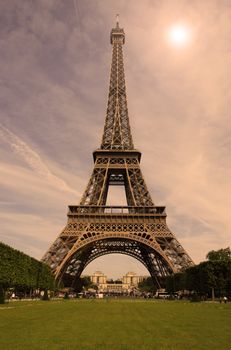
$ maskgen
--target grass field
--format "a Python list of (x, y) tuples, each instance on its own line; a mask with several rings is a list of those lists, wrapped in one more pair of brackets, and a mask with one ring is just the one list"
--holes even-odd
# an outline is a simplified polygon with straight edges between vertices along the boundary
[(4, 350), (31, 349), (42, 349), (57, 350), (61, 349), (86, 350), (165, 350), (185, 349), (227, 350), (231, 349), (231, 304), (207, 303), (192, 303), (180, 301), (125, 300), (81, 300), (14, 302), (0, 306), (0, 349)]

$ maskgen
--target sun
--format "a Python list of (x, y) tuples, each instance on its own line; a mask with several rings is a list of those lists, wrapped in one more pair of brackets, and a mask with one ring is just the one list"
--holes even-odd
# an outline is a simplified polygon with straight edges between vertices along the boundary
[(167, 34), (168, 40), (172, 46), (182, 47), (185, 46), (190, 43), (191, 39), (191, 32), (190, 28), (185, 25), (181, 24), (177, 24), (177, 25), (172, 26), (169, 30)]

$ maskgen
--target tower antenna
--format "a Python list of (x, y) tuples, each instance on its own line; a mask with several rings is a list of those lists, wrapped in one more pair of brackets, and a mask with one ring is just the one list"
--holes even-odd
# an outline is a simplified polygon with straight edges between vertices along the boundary
[(118, 29), (119, 25), (119, 14), (116, 14), (116, 26)]

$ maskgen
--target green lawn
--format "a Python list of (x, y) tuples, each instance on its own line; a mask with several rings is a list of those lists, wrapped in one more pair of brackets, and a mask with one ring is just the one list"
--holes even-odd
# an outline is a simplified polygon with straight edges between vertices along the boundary
[(231, 304), (207, 303), (194, 303), (179, 301), (126, 300), (88, 300), (84, 300), (14, 302), (0, 306), (0, 349), (6, 350), (11, 349), (43, 349), (56, 350), (60, 349), (87, 350), (144, 350), (185, 349), (226, 350), (231, 349)]

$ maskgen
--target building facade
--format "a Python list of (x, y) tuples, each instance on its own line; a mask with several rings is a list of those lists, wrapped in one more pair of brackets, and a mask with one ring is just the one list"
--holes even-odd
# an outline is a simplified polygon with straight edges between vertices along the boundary
[(140, 276), (133, 272), (129, 272), (120, 279), (114, 280), (108, 280), (107, 276), (101, 272), (100, 271), (96, 271), (95, 273), (90, 276), (90, 281), (98, 287), (98, 292), (106, 294), (128, 294), (132, 292), (138, 288), (138, 284), (148, 277), (149, 276)]

